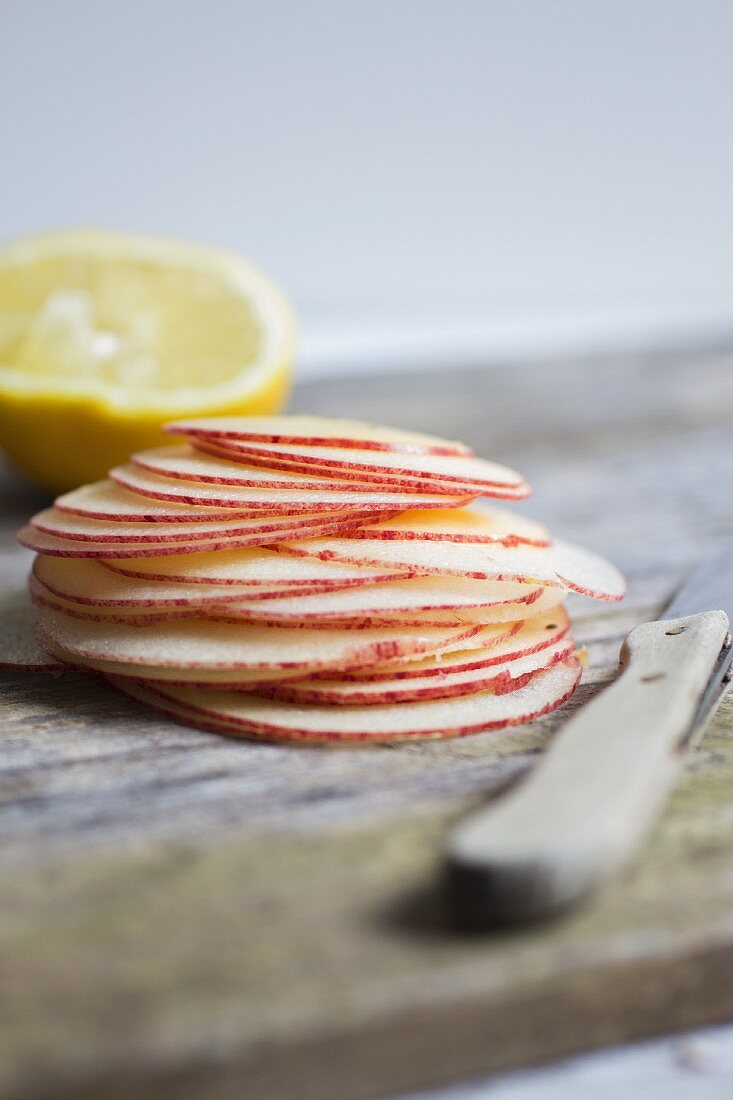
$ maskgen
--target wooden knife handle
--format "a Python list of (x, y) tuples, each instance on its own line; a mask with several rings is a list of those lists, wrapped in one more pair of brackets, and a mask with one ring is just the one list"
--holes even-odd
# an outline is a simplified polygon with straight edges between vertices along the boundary
[(470, 926), (536, 920), (574, 903), (628, 863), (659, 814), (681, 768), (681, 748), (726, 637), (729, 622), (724, 612), (712, 611), (678, 619), (645, 623), (630, 633), (621, 650), (622, 675), (568, 721), (531, 774), (485, 808), (463, 820), (451, 835), (446, 856), (447, 883), (456, 917)]

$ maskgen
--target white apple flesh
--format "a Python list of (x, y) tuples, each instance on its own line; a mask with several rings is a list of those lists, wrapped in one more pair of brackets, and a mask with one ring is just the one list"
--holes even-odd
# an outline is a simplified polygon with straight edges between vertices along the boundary
[(248, 455), (334, 471), (333, 476), (368, 475), (410, 477), (475, 484), (482, 487), (527, 488), (524, 479), (515, 471), (495, 463), (464, 454), (437, 455), (412, 452), (379, 452), (355, 448), (321, 447), (302, 444), (257, 443), (235, 440), (223, 440), (215, 444), (246, 462)]
[[(227, 443), (214, 443), (201, 439), (193, 443), (197, 452), (220, 460), (244, 464), (244, 470), (263, 466), (266, 470), (317, 477), (329, 477), (407, 490), (412, 489), (449, 493), (464, 492), (506, 499), (522, 499), (530, 494), (529, 486), (511, 470), (480, 459), (461, 456), (409, 455), (415, 466), (424, 466), (424, 470), (402, 467), (394, 460), (408, 457), (375, 452), (345, 451), (312, 448), (312, 453), (301, 447), (297, 453), (274, 449), (277, 445), (255, 445)], [(364, 455), (376, 456), (383, 465), (367, 464)], [(315, 451), (339, 455), (339, 458), (315, 458)], [(359, 461), (345, 461), (344, 454), (357, 457)]]
[[(143, 541), (123, 542), (106, 536), (98, 541), (74, 539), (50, 534), (39, 530), (30, 524), (21, 529), (16, 536), (21, 544), (38, 553), (67, 557), (123, 558), (193, 553), (278, 544), (285, 539), (296, 539), (304, 530), (294, 518), (289, 527), (275, 528), (267, 532), (234, 535), (223, 533), (203, 539), (186, 541), (174, 539), (168, 540), (159, 535), (153, 539)], [(351, 526), (357, 526), (373, 518), (373, 514), (350, 513), (306, 528), (309, 534), (322, 535), (333, 533), (342, 533)]]
[(366, 449), (380, 451), (444, 455), (469, 455), (473, 453), (464, 444), (421, 433), (404, 431), (352, 420), (319, 418), (308, 416), (255, 416), (251, 417), (218, 417), (198, 418), (176, 421), (167, 425), (165, 430), (172, 434), (225, 440), (305, 444), (313, 446)]
[[(71, 613), (75, 611), (101, 611), (107, 616), (120, 615), (120, 621), (136, 617), (138, 612), (146, 611), (163, 613), (171, 609), (187, 614), (199, 613), (216, 615), (221, 607), (226, 615), (226, 607), (238, 604), (245, 597), (249, 605), (275, 597), (322, 594), (325, 590), (322, 586), (287, 588), (282, 586), (260, 585), (245, 589), (233, 586), (191, 586), (140, 581), (113, 574), (108, 581), (99, 575), (104, 571), (102, 562), (92, 559), (70, 559), (41, 556), (37, 560), (30, 583), (32, 593), (38, 595), (42, 602), (62, 602)], [(71, 566), (79, 581), (69, 582), (42, 565), (50, 562)], [(48, 584), (41, 578), (50, 574), (51, 580)], [(84, 579), (90, 582), (82, 587)]]
[[(392, 681), (404, 678), (440, 677), (447, 673), (470, 671), (526, 656), (556, 644), (568, 634), (570, 621), (564, 608), (558, 607), (542, 615), (521, 621), (503, 624), (493, 623), (484, 627), (461, 649), (449, 649), (442, 652), (413, 660), (402, 659), (389, 661), (360, 670), (340, 672), (340, 679), (358, 681)], [(329, 676), (327, 672), (318, 676)]]
[(382, 585), (327, 591), (310, 590), (304, 593), (263, 591), (234, 600), (203, 603), (199, 601), (153, 604), (128, 603), (115, 605), (82, 603), (54, 593), (33, 576), (30, 583), (30, 591), (36, 602), (79, 618), (102, 622), (144, 625), (187, 616), (204, 616), (217, 621), (310, 627), (338, 626), (347, 629), (394, 624), (405, 627), (510, 621), (517, 621), (537, 614), (538, 602), (548, 590), (506, 586), (525, 592), (524, 597), (511, 592), (495, 592), (484, 597), (466, 594), (457, 588), (425, 578)]
[(405, 703), (431, 699), (450, 698), (489, 690), (497, 694), (503, 694), (520, 689), (537, 673), (573, 655), (575, 647), (572, 638), (568, 638), (530, 654), (507, 661), (463, 671), (450, 671), (435, 677), (407, 677), (378, 681), (358, 681), (337, 678), (327, 679), (313, 678), (262, 686), (257, 689), (257, 694), (280, 701), (300, 704), (324, 706), (362, 706)]
[(352, 533), (353, 537), (369, 539), (402, 540), (425, 540), (441, 542), (500, 543), (506, 546), (530, 545), (547, 547), (551, 542), (550, 533), (544, 525), (517, 515), (505, 509), (480, 503), (466, 507), (424, 511), (413, 509), (365, 525)]
[(166, 623), (144, 628), (129, 625), (86, 622), (43, 608), (39, 617), (39, 630), (43, 646), (51, 645), (56, 656), (105, 671), (155, 677), (155, 670), (175, 669), (179, 672), (251, 670), (261, 673), (283, 670), (304, 674), (327, 669), (362, 667), (396, 657), (442, 651), (448, 645), (471, 638), (480, 628), (475, 624), (418, 630), (407, 633), (398, 626), (350, 631), (330, 628), (319, 630), (294, 627), (256, 626), (199, 620)]
[(127, 694), (147, 702), (157, 699), (159, 709), (192, 725), (210, 724), (219, 731), (252, 738), (296, 742), (356, 742), (373, 743), (466, 736), (528, 722), (556, 709), (574, 693), (580, 678), (581, 666), (575, 658), (569, 658), (536, 675), (520, 690), (500, 695), (485, 691), (459, 697), (393, 705), (335, 707), (291, 704), (268, 700), (252, 694), (209, 689), (183, 688), (145, 689), (122, 678), (113, 678), (112, 683)]
[[(214, 670), (164, 669), (154, 675), (144, 675), (145, 683), (151, 686), (173, 684), (180, 686), (216, 687), (234, 691), (243, 690), (260, 691), (286, 679), (293, 682), (308, 678), (332, 678), (368, 680), (371, 669), (397, 674), (401, 670), (416, 670), (415, 674), (422, 674), (423, 664), (433, 657), (439, 662), (447, 661), (453, 656), (460, 657), (459, 666), (465, 664), (466, 668), (480, 667), (485, 654), (497, 652), (503, 646), (508, 635), (517, 630), (522, 624), (503, 624), (488, 624), (467, 638), (459, 635), (426, 657), (420, 654), (405, 657), (398, 655), (390, 659), (345, 667), (319, 669), (309, 672), (299, 668)], [(525, 654), (508, 648), (508, 657), (518, 657)], [(130, 675), (130, 670), (119, 665), (119, 674)], [(136, 670), (133, 675), (138, 679), (142, 679), (140, 671)], [(555, 642), (563, 635), (559, 631)], [(552, 644), (553, 639), (548, 639), (548, 644)]]
[(79, 560), (41, 555), (35, 559), (34, 574), (50, 591), (61, 597), (81, 603), (116, 606), (185, 603), (194, 604), (218, 599), (239, 600), (266, 593), (287, 594), (316, 590), (330, 591), (399, 579), (399, 574), (317, 561), (291, 558), (260, 548), (254, 548), (208, 554), (174, 555), (168, 558), (133, 559), (129, 561), (83, 559)]
[(521, 619), (524, 608), (530, 616), (535, 613), (531, 610), (544, 591), (540, 588), (521, 584), (498, 582), (478, 582), (453, 578), (416, 577), (377, 585), (373, 584), (312, 595), (270, 596), (267, 600), (248, 603), (245, 596), (221, 613), (259, 621), (325, 624), (329, 621), (361, 623), (389, 618), (405, 621), (423, 613), (429, 616), (433, 612), (454, 612), (459, 621), (464, 611), (469, 612), (473, 620), (494, 621), (495, 612), (500, 618), (507, 614), (512, 620)]
[(426, 483), (425, 493), (481, 496), (481, 489), (476, 487), (465, 488), (462, 482), (444, 487), (444, 479), (436, 478), (435, 482), (387, 470), (372, 474), (366, 471), (359, 477), (347, 468), (342, 476), (331, 469), (324, 473), (317, 469), (308, 469), (301, 463), (283, 460), (283, 466), (271, 465), (258, 455), (250, 462), (238, 452), (230, 448), (200, 441), (192, 445), (187, 444), (156, 448), (132, 454), (130, 464), (149, 473), (174, 479), (236, 485), (264, 489), (295, 489), (301, 494), (308, 491), (384, 491), (407, 492)]
[[(266, 519), (279, 514), (260, 510), (222, 506), (209, 507), (194, 503), (177, 503), (170, 501), (157, 501), (124, 488), (110, 479), (106, 479), (79, 488), (56, 498), (55, 507), (60, 511), (83, 517), (111, 522), (130, 523), (156, 523), (165, 524), (257, 518)], [(333, 512), (339, 510), (330, 506), (326, 509), (312, 508), (313, 513), (320, 511)]]
[(130, 463), (113, 469), (108, 474), (114, 482), (137, 494), (151, 499), (212, 507), (280, 512), (293, 516), (319, 508), (393, 513), (409, 508), (446, 508), (466, 504), (479, 495), (475, 492), (449, 495), (432, 492), (384, 490), (384, 485), (373, 489), (354, 482), (329, 482), (290, 476), (279, 482), (268, 476), (253, 477), (250, 470), (245, 477), (242, 468), (201, 455), (171, 462), (156, 461), (154, 470)]
[[(54, 508), (48, 508), (35, 515), (29, 523), (36, 530), (64, 539), (101, 543), (108, 542), (179, 543), (188, 544), (201, 540), (208, 541), (246, 536), (277, 535), (285, 528), (294, 529), (294, 522), (285, 523), (281, 517), (269, 518), (242, 518), (232, 517), (224, 520), (208, 521), (204, 519), (171, 525), (152, 522), (116, 522), (66, 513)], [(313, 527), (334, 526), (338, 524), (348, 525), (355, 517), (338, 512), (298, 516), (297, 527), (306, 532)]]
[(426, 539), (382, 539), (331, 537), (320, 539), (305, 539), (280, 547), (282, 551), (295, 555), (319, 557), (324, 560), (384, 567), (403, 567), (410, 572), (490, 580), (510, 580), (545, 586), (557, 586), (598, 599), (619, 601), (625, 593), (625, 579), (613, 565), (598, 556), (564, 541), (557, 540), (549, 547), (486, 545), (453, 542), (447, 543)]

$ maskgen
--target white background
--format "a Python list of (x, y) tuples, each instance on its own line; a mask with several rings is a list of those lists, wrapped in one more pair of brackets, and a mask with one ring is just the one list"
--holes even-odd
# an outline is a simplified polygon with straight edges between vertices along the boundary
[(733, 315), (733, 128), (733, 3), (724, 0), (142, 0), (0, 0), (1, 238), (60, 224), (90, 223), (194, 237), (241, 249), (283, 284), (302, 316), (307, 370), (376, 358), (540, 352), (566, 340), (629, 339), (726, 328)]

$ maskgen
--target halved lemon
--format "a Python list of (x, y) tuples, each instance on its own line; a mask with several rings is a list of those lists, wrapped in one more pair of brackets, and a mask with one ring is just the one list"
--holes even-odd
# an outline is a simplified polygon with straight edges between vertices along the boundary
[(271, 282), (239, 256), (220, 250), (174, 240), (97, 230), (61, 231), (19, 240), (0, 249), (0, 444), (19, 468), (56, 493), (104, 476), (109, 467), (126, 459), (131, 452), (167, 441), (159, 429), (166, 420), (184, 415), (265, 414), (280, 410), (289, 392), (294, 350), (294, 324), (289, 305)]

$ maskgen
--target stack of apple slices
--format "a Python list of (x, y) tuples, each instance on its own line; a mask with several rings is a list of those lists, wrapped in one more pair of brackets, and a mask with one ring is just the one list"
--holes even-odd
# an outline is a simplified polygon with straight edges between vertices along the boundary
[(39, 641), (48, 654), (70, 665), (95, 670), (128, 695), (187, 723), (230, 734), (287, 741), (383, 741), (456, 736), (522, 723), (556, 708), (574, 692), (581, 673), (562, 600), (570, 590), (608, 601), (622, 598), (625, 581), (609, 563), (566, 542), (552, 542), (546, 527), (506, 510), (477, 503), (479, 497), (519, 500), (530, 492), (520, 475), (478, 458), (460, 443), (353, 422), (300, 417), (190, 419), (168, 429), (187, 441), (138, 454), (103, 480), (65, 495), (31, 520), (18, 538), (37, 553), (29, 585), (39, 613)]

